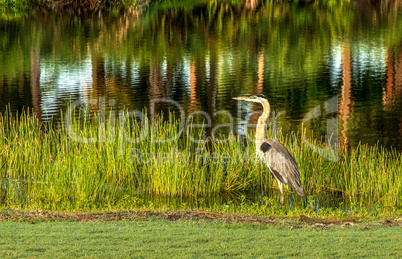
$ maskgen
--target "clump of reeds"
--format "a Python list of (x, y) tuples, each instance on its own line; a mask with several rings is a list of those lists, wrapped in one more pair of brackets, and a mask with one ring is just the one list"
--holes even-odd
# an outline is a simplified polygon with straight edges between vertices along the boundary
[[(111, 119), (103, 120), (95, 116), (89, 119), (74, 117), (68, 122), (63, 120), (57, 124), (42, 124), (31, 113), (13, 114), (7, 112), (0, 115), (0, 202), (8, 206), (48, 209), (97, 208), (112, 208), (120, 204), (133, 202), (142, 194), (158, 196), (183, 197), (199, 197), (204, 199), (224, 194), (244, 195), (249, 193), (262, 192), (277, 188), (277, 184), (266, 167), (255, 158), (253, 142), (248, 138), (229, 136), (227, 141), (208, 140), (195, 142), (189, 140), (188, 133), (194, 138), (203, 139), (205, 131), (190, 127), (181, 131), (182, 122), (172, 116), (168, 118), (158, 117), (152, 122), (147, 120), (143, 124), (122, 114), (120, 118), (129, 118), (119, 122)], [(376, 146), (371, 147), (362, 145), (350, 152), (342, 148), (338, 148), (338, 160), (331, 161), (317, 154), (297, 135), (280, 136), (275, 137), (284, 144), (294, 156), (300, 168), (306, 197), (324, 194), (342, 195), (352, 201), (363, 205), (367, 202), (384, 206), (399, 206), (402, 193), (401, 154)], [(291, 205), (301, 207), (310, 205), (308, 200), (300, 201)]]

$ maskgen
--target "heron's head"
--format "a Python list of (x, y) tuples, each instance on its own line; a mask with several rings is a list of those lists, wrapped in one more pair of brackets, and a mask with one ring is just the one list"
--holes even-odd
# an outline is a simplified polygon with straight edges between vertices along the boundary
[(267, 100), (267, 99), (264, 95), (260, 94), (258, 94), (256, 95), (245, 96), (237, 97), (236, 97), (232, 99), (239, 100), (253, 102), (261, 103), (265, 100)]

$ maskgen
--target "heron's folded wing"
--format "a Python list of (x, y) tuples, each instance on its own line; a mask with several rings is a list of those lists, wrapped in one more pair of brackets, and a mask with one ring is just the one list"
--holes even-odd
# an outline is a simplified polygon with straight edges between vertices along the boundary
[(263, 153), (262, 158), (276, 178), (283, 183), (289, 185), (300, 195), (304, 195), (304, 193), (300, 178), (300, 171), (297, 164), (295, 160), (289, 152), (279, 141), (275, 140), (266, 140), (261, 144), (260, 149)]

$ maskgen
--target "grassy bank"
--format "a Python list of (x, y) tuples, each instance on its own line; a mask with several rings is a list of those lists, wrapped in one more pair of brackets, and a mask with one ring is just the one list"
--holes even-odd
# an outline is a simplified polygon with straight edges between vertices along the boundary
[[(179, 200), (186, 206), (186, 197), (196, 202), (191, 206), (231, 212), (275, 213), (279, 211), (277, 184), (265, 166), (258, 162), (254, 155), (254, 147), (251, 140), (229, 136), (228, 141), (190, 141), (190, 137), (196, 140), (205, 138), (204, 130), (192, 127), (182, 130), (182, 122), (171, 118), (156, 118), (152, 127), (147, 119), (142, 123), (123, 114), (115, 114), (105, 121), (97, 119), (86, 120), (75, 119), (64, 121), (57, 125), (51, 124), (43, 125), (29, 113), (16, 116), (8, 112), (0, 115), (0, 201), (3, 207), (11, 208), (65, 210), (90, 209), (122, 209), (157, 206), (154, 197), (172, 197)], [(377, 146), (373, 147), (362, 146), (350, 152), (340, 148), (337, 162), (333, 162), (317, 154), (298, 136), (277, 136), (275, 136), (291, 151), (300, 167), (306, 196), (301, 198), (286, 189), (285, 211), (290, 208), (295, 212), (314, 209), (324, 215), (327, 210), (351, 214), (358, 213), (369, 204), (375, 206), (372, 212), (379, 214), (380, 210), (395, 213), (400, 210), (402, 193), (401, 155), (395, 151), (389, 151)], [(348, 203), (347, 209), (318, 207), (321, 197), (343, 197)], [(218, 196), (228, 196), (239, 197), (238, 207), (227, 203), (206, 202)], [(264, 193), (260, 203), (246, 202), (251, 193)], [(143, 199), (144, 194), (153, 198), (147, 204)]]
[(226, 257), (231, 256), (264, 257), (287, 257), (291, 256), (304, 257), (346, 257), (350, 258), (373, 257), (389, 257), (400, 258), (402, 254), (399, 248), (401, 242), (400, 227), (380, 227), (373, 225), (361, 225), (325, 228), (318, 226), (307, 226), (302, 224), (260, 225), (240, 223), (228, 224), (224, 222), (214, 222), (199, 220), (169, 221), (156, 218), (151, 218), (139, 221), (119, 221), (105, 222), (93, 221), (87, 222), (63, 221), (47, 222), (43, 221), (21, 222), (0, 222), (0, 231), (2, 235), (0, 243), (0, 254), (1, 258), (12, 257), (75, 257), (79, 256), (114, 257), (156, 257), (168, 256), (179, 257)]

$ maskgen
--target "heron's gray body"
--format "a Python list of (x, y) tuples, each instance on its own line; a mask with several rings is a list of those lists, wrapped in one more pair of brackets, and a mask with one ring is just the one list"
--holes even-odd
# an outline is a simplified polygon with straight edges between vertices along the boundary
[(302, 197), (304, 193), (300, 178), (300, 171), (296, 162), (292, 156), (289, 152), (279, 141), (271, 139), (266, 139), (256, 145), (256, 151), (259, 157), (268, 167), (270, 171), (278, 182), (279, 185), (284, 184), (288, 185), (294, 189)]

